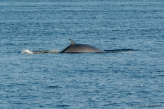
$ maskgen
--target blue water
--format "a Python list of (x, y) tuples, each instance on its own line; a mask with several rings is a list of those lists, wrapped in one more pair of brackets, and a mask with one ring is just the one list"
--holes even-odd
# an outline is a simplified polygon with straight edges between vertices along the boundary
[[(50, 108), (57, 109), (94, 109), (129, 109), (140, 108), (144, 109), (151, 108), (164, 109), (164, 0), (124, 0), (126, 1), (117, 0), (46, 0), (38, 1), (40, 0), (1, 0), (0, 3), (0, 109), (20, 109), (27, 108), (39, 109), (41, 108), (46, 109)], [(20, 53), (24, 50), (62, 50), (70, 44), (68, 38), (72, 38), (75, 42), (89, 44), (105, 50), (128, 49), (132, 49), (135, 51), (128, 51), (105, 53), (96, 53), (68, 54), (64, 53), (30, 54)]]

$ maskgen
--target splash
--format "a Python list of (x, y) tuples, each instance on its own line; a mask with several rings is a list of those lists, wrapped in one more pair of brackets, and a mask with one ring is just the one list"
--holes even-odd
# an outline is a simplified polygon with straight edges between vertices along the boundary
[(22, 50), (22, 52), (20, 53), (25, 54), (40, 54), (53, 53), (59, 53), (59, 51), (57, 50), (39, 50), (33, 51), (26, 49), (27, 50)]

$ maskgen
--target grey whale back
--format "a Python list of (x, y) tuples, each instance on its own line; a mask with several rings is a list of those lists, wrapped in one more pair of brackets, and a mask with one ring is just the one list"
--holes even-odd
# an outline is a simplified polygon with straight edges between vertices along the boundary
[(71, 41), (71, 44), (62, 51), (60, 52), (63, 53), (89, 53), (93, 52), (94, 53), (99, 53), (104, 52), (106, 51), (97, 48), (93, 46), (85, 44), (76, 44), (72, 39), (68, 39)]

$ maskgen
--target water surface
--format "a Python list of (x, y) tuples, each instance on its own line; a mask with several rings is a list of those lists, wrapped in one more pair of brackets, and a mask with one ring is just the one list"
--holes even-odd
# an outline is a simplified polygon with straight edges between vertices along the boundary
[[(80, 0), (76, 1), (72, 0), (65, 1), (47, 0), (42, 1), (32, 0), (24, 1), (12, 0), (0, 1), (0, 88), (0, 108), (14, 109), (21, 108), (54, 108), (87, 109), (92, 108), (106, 109), (113, 108), (118, 109), (123, 108), (127, 109), (138, 108), (155, 108), (162, 109), (164, 105), (164, 80), (163, 82), (164, 76), (164, 45), (164, 2), (159, 0), (129, 1), (97, 0), (91, 1), (86, 0), (82, 1)], [(92, 45), (104, 50), (132, 49), (135, 51), (128, 51), (103, 53), (63, 54), (59, 53), (37, 54), (21, 54), (22, 50), (58, 50), (60, 51), (70, 44), (69, 39), (70, 37), (78, 43), (83, 43)]]

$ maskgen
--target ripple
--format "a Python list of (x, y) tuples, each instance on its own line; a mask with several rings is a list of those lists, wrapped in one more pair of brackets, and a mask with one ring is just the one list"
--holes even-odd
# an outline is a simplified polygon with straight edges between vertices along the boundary
[(70, 105), (66, 105), (62, 104), (64, 105), (58, 105), (55, 107), (62, 107), (60, 108), (70, 107)]
[(47, 88), (53, 89), (60, 88), (62, 87), (58, 86), (48, 86)]

